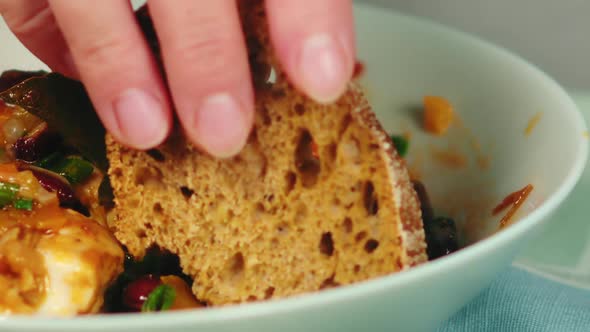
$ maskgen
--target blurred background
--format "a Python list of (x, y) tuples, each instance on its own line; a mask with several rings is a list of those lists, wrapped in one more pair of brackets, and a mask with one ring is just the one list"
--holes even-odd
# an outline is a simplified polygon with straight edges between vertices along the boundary
[(590, 92), (590, 0), (497, 0), (489, 1), (455, 0), (356, 0), (358, 1), (394, 9), (401, 12), (416, 16), (421, 16), (480, 37), (511, 50), (543, 70), (571, 91)]

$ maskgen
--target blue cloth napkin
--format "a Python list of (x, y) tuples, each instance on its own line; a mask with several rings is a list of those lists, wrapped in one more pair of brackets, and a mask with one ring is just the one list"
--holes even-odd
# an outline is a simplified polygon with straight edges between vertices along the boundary
[(490, 287), (439, 328), (436, 332), (487, 331), (527, 331), (590, 332), (590, 290), (580, 289), (552, 281), (515, 267), (512, 267), (497, 278)]

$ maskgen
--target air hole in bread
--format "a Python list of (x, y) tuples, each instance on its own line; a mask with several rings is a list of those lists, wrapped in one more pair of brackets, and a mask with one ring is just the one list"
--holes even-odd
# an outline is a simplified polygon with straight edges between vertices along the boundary
[(365, 238), (366, 238), (368, 234), (367, 233), (366, 231), (362, 231), (358, 233), (357, 233), (355, 237), (355, 240), (357, 243), (361, 241)]
[(149, 149), (151, 150), (147, 150), (146, 152), (150, 157), (159, 162), (163, 162), (165, 161), (165, 157), (162, 152), (156, 149)]
[(110, 177), (121, 177), (123, 174), (122, 169), (120, 168), (116, 168), (111, 171)]
[(353, 272), (356, 274), (358, 274), (360, 272), (361, 268), (359, 264), (355, 264), (353, 268)]
[(274, 249), (278, 248), (279, 246), (279, 240), (277, 238), (273, 238), (271, 241), (271, 248)]
[(327, 232), (323, 233), (320, 240), (319, 249), (321, 253), (327, 256), (332, 256), (334, 251), (334, 245), (331, 232)]
[(303, 104), (299, 103), (298, 103), (294, 105), (294, 110), (296, 114), (300, 116), (304, 114), (305, 112), (305, 108)]
[(288, 195), (294, 188), (296, 183), (297, 177), (295, 173), (290, 171), (286, 173), (285, 180), (285, 186), (286, 184), (285, 193)]
[(158, 186), (162, 176), (159, 170), (154, 169), (146, 167), (139, 168), (135, 176), (135, 185), (154, 186)]
[(275, 288), (271, 286), (272, 287), (268, 287), (265, 291), (265, 299), (269, 299), (272, 298), (273, 295), (275, 291)]
[(230, 258), (227, 264), (228, 269), (227, 270), (228, 274), (226, 280), (229, 280), (233, 282), (238, 282), (243, 276), (244, 271), (245, 267), (245, 261), (242, 252), (237, 252)]
[(261, 115), (263, 120), (263, 124), (267, 126), (271, 124), (272, 120), (269, 114), (268, 108), (265, 106), (263, 106), (260, 111), (260, 115)]
[(296, 211), (295, 219), (295, 223), (299, 223), (303, 221), (307, 216), (308, 214), (308, 210), (307, 205), (303, 203), (299, 203), (299, 204)]
[(360, 148), (360, 144), (358, 140), (354, 137), (350, 137), (342, 140), (341, 144), (341, 152), (344, 159), (350, 161), (359, 162), (361, 153)]
[(342, 119), (339, 130), (338, 138), (341, 139), (344, 133), (348, 128), (352, 122), (352, 118), (350, 114), (348, 114)]
[(348, 217), (346, 217), (343, 222), (342, 227), (343, 225), (344, 232), (349, 234), (352, 233), (353, 229), (353, 225), (352, 220)]
[(190, 189), (190, 188), (185, 186), (181, 186), (180, 189), (180, 190), (182, 194), (187, 200), (191, 198), (191, 197), (194, 193), (194, 190)]
[(375, 251), (378, 247), (379, 246), (379, 242), (377, 240), (373, 239), (370, 239), (366, 241), (364, 248), (366, 252), (370, 254), (371, 253)]
[(151, 230), (153, 229), (153, 225), (150, 223), (146, 223), (145, 226), (146, 229)]
[(255, 295), (251, 295), (245, 300), (248, 302), (254, 302), (258, 300), (258, 299)]
[(326, 147), (326, 155), (328, 158), (327, 164), (333, 165), (335, 162), (337, 158), (337, 154), (338, 148), (337, 144), (333, 142)]
[(279, 88), (275, 89), (272, 89), (271, 94), (272, 97), (276, 100), (282, 99), (282, 98), (286, 97), (286, 93), (283, 88)]
[(363, 196), (364, 206), (369, 216), (370, 215), (376, 215), (378, 211), (378, 201), (375, 192), (373, 183), (370, 180), (365, 183)]
[(337, 287), (340, 285), (339, 283), (335, 282), (334, 278), (335, 278), (334, 274), (324, 280), (320, 286), (320, 289), (332, 288)]
[(147, 235), (144, 229), (137, 229), (136, 232), (136, 234), (139, 239), (143, 239), (147, 238)]
[(155, 213), (160, 215), (163, 214), (163, 208), (161, 204), (159, 203), (155, 203), (153, 207), (153, 210)]
[(277, 233), (280, 235), (287, 235), (288, 233), (289, 227), (287, 223), (280, 223), (277, 227)]
[(314, 148), (314, 144), (313, 138), (308, 130), (305, 129), (301, 131), (295, 152), (295, 165), (300, 174), (302, 186), (309, 188), (316, 184), (320, 173), (320, 162), (317, 155), (317, 148)]

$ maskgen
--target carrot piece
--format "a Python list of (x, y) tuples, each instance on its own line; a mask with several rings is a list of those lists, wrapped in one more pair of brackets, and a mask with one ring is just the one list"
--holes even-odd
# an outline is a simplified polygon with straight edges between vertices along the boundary
[(444, 135), (448, 130), (454, 119), (454, 114), (453, 107), (447, 99), (439, 96), (424, 96), (424, 102), (423, 125), (425, 130), (430, 133), (437, 135)]

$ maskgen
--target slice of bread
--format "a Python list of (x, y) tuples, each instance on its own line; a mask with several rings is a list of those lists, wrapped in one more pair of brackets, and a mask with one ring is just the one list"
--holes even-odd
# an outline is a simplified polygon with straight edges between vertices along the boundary
[(265, 70), (255, 72), (257, 85), (255, 126), (246, 146), (238, 156), (223, 161), (198, 151), (179, 130), (157, 149), (145, 152), (128, 149), (107, 136), (107, 147), (110, 164), (109, 174), (114, 192), (113, 227), (117, 238), (136, 256), (142, 256), (147, 248), (155, 244), (179, 255), (183, 270), (194, 279), (193, 291), (199, 300), (215, 305), (282, 297), (360, 281), (396, 272), (427, 260), (419, 203), (403, 161), (397, 154), (387, 134), (381, 127), (359, 88), (352, 82), (345, 95), (332, 105), (321, 105), (307, 98), (290, 85), (273, 59), (267, 36), (263, 8), (255, 1), (241, 11), (254, 68), (272, 64), (277, 74), (276, 83), (264, 83)]

